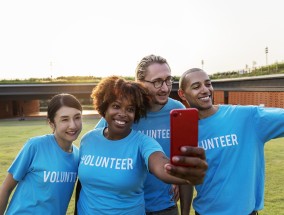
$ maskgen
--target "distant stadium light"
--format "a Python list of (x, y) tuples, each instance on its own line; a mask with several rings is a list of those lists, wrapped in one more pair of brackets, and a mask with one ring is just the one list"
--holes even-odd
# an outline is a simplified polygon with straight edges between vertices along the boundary
[(266, 66), (268, 66), (268, 47), (265, 48), (266, 60)]

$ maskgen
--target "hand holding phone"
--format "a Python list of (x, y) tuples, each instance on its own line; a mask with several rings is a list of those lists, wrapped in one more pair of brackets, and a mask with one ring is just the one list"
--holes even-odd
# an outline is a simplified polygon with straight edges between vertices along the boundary
[(170, 159), (172, 163), (172, 157), (181, 155), (180, 147), (185, 146), (190, 146), (197, 147), (198, 145), (198, 110), (195, 108), (189, 108), (185, 109), (173, 109), (170, 113), (170, 142), (171, 144)]

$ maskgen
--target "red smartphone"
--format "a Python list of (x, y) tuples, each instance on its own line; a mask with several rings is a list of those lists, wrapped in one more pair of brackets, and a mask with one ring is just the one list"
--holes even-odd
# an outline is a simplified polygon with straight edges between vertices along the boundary
[(177, 155), (181, 155), (181, 151), (180, 150), (181, 146), (192, 146), (197, 147), (198, 145), (198, 110), (195, 108), (189, 108), (185, 109), (175, 109), (171, 110), (170, 115), (170, 144), (171, 142), (170, 151), (170, 159), (172, 163), (172, 157)]

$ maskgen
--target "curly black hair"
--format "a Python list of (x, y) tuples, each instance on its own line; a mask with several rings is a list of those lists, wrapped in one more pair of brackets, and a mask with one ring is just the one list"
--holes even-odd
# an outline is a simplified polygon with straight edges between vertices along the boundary
[(132, 81), (125, 80), (124, 78), (117, 76), (111, 76), (101, 80), (98, 84), (93, 90), (91, 96), (93, 100), (94, 109), (98, 111), (99, 114), (103, 117), (105, 117), (105, 113), (109, 105), (113, 102), (118, 99), (126, 99), (132, 103), (135, 108), (135, 113), (134, 122), (138, 122), (142, 117), (146, 117), (148, 108), (150, 107), (150, 96), (146, 88), (140, 83)]

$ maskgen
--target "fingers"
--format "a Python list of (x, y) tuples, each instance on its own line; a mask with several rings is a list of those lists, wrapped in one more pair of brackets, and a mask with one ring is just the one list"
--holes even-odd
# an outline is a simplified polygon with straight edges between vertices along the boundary
[(208, 165), (206, 161), (206, 158), (204, 149), (197, 147), (183, 146), (182, 148), (181, 146), (182, 156), (174, 156), (172, 159), (172, 164), (169, 164), (165, 166), (166, 172), (176, 177), (178, 177), (184, 179), (189, 183), (193, 185), (201, 184), (203, 182), (206, 172), (207, 168), (208, 170)]
[(173, 195), (173, 199), (171, 200), (174, 200), (176, 203), (178, 201), (180, 197), (179, 196), (179, 189), (178, 185), (172, 185), (172, 189), (171, 190)]
[(201, 184), (203, 181), (206, 173), (207, 167), (206, 161), (200, 160), (203, 163), (204, 161), (204, 164), (201, 164), (197, 165), (201, 167), (201, 168), (186, 166), (188, 167), (182, 166), (175, 166), (171, 164), (166, 164), (165, 167), (166, 172), (171, 175), (176, 177), (181, 178), (187, 181), (187, 183), (194, 185)]
[(206, 161), (205, 151), (203, 148), (186, 146), (182, 146), (184, 147), (181, 147), (181, 156), (174, 156), (172, 159), (172, 164), (179, 166), (190, 166), (202, 168), (207, 168), (203, 166), (205, 164), (207, 167), (207, 163), (205, 162), (201, 162), (200, 160)]
[(181, 149), (182, 154), (186, 156), (192, 156), (199, 157), (201, 159), (205, 160), (206, 158), (205, 154), (205, 150), (203, 148), (197, 147), (186, 146), (182, 146)]
[(207, 170), (208, 166), (206, 161), (198, 157), (180, 156), (174, 156), (172, 159), (172, 164), (176, 166), (179, 166), (192, 167)]

